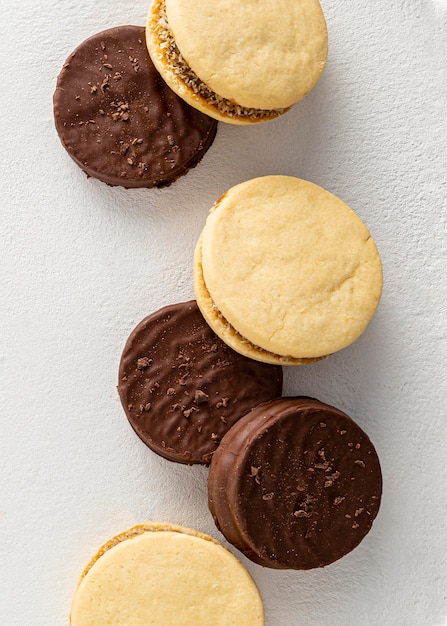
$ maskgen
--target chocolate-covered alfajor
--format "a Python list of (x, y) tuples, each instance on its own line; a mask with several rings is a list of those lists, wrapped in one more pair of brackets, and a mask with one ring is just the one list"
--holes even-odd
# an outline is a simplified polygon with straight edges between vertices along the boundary
[(325, 66), (327, 55), (327, 30), (324, 16), (318, 0), (223, 0), (152, 0), (146, 29), (148, 49), (156, 67), (172, 89), (190, 104), (218, 120), (235, 124), (249, 124), (270, 120), (284, 113), (310, 91), (319, 79)]
[(326, 566), (344, 556), (356, 547), (370, 530), (379, 509), (382, 489), (382, 476), (377, 454), (368, 436), (350, 417), (338, 409), (311, 398), (286, 397), (264, 403), (236, 423), (226, 434), (211, 461), (208, 485), (210, 510), (218, 527), (228, 540), (252, 560), (266, 567), (303, 570)]
[(127, 188), (144, 187), (161, 187), (171, 183), (198, 163), (212, 143), (216, 133), (216, 122), (189, 105), (168, 88), (155, 68), (148, 54), (145, 39), (145, 28), (138, 26), (119, 26), (94, 35), (82, 43), (68, 58), (59, 75), (54, 96), (54, 114), (57, 131), (64, 146), (72, 158), (85, 173), (110, 185), (119, 185)]
[(131, 425), (143, 442), (156, 453), (170, 460), (188, 464), (208, 464), (225, 433), (240, 418), (258, 404), (281, 395), (282, 387), (282, 370), (280, 366), (273, 366), (254, 361), (235, 352), (216, 336), (203, 319), (195, 300), (166, 306), (142, 320), (128, 338), (120, 361), (118, 390), (123, 407)]

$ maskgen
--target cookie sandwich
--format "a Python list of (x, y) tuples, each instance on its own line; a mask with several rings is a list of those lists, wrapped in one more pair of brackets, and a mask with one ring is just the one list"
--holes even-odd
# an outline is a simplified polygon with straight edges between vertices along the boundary
[(194, 300), (166, 306), (143, 319), (131, 333), (124, 348), (120, 362), (118, 390), (124, 410), (132, 427), (143, 442), (153, 451), (169, 460), (189, 464), (208, 464), (223, 436), (234, 423), (258, 404), (281, 395), (283, 375), (281, 367), (254, 361), (234, 351), (219, 338), (206, 323)]
[(143, 187), (160, 187), (168, 185), (197, 164), (211, 145), (216, 133), (217, 123), (188, 104), (169, 89), (155, 68), (148, 54), (145, 42), (145, 28), (137, 26), (120, 26), (96, 34), (85, 41), (69, 56), (58, 77), (54, 98), (54, 113), (56, 128), (62, 143), (71, 157), (86, 174), (113, 186), (118, 185), (128, 188)]
[(312, 89), (322, 74), (327, 59), (327, 30), (324, 16), (318, 0), (282, 0), (274, 2), (267, 0), (222, 0), (215, 2), (208, 0), (152, 0), (146, 30), (148, 48), (153, 62), (170, 87), (190, 104), (218, 120), (236, 124), (248, 124), (271, 120), (286, 112)]
[(309, 569), (327, 566), (352, 551), (367, 535), (379, 510), (382, 490), (382, 477), (378, 456), (368, 436), (352, 419), (340, 410), (314, 399), (285, 397), (265, 403), (237, 422), (224, 437), (211, 462), (208, 483), (209, 507), (217, 525), (226, 538), (252, 560), (266, 567), (282, 569)]
[(240, 626), (264, 626), (263, 604), (255, 584), (247, 571), (237, 559), (219, 543), (210, 537), (192, 529), (174, 525), (149, 522), (132, 528), (113, 538), (101, 548), (83, 571), (73, 597), (70, 621), (71, 626), (204, 626), (227, 626), (232, 624)]
[(377, 248), (366, 226), (353, 210), (333, 194), (310, 182), (287, 176), (266, 176), (247, 181), (232, 188), (217, 201), (209, 214), (197, 244), (194, 257), (194, 280), (197, 303), (205, 319), (215, 332), (237, 352), (261, 361), (293, 365), (317, 360), (349, 346), (364, 332), (378, 307), (382, 288), (382, 266)]

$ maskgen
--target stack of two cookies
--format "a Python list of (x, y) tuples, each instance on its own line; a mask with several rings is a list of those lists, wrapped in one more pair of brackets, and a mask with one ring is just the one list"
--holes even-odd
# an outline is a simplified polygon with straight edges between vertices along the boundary
[[(348, 346), (362, 334), (377, 309), (382, 287), (381, 263), (375, 244), (362, 220), (341, 200), (312, 183), (286, 176), (268, 176), (248, 181), (229, 190), (211, 210), (196, 247), (194, 262), (195, 301), (172, 304), (146, 317), (130, 335), (122, 355), (118, 387), (123, 407), (135, 432), (154, 451), (172, 462), (210, 464), (208, 487), (210, 512), (226, 539), (254, 561), (266, 567), (301, 569), (326, 566), (351, 551), (366, 536), (379, 509), (382, 472), (370, 438), (346, 414), (315, 399), (282, 397), (282, 366), (312, 363)], [(168, 185), (198, 162), (215, 138), (216, 120), (239, 124), (259, 123), (282, 115), (311, 89), (323, 72), (327, 51), (327, 32), (318, 1), (282, 2), (280, 8), (269, 3), (233, 2), (200, 3), (182, 0), (154, 0), (146, 29), (124, 26), (98, 35), (87, 41), (70, 57), (60, 76), (55, 96), (56, 125), (63, 144), (84, 172), (112, 185), (152, 187)], [(148, 523), (121, 534), (103, 547), (85, 570), (74, 596), (72, 626), (133, 624), (263, 624), (262, 602), (252, 580), (239, 562), (211, 538), (181, 527)], [(172, 90), (162, 81), (152, 62)], [(147, 56), (145, 36), (152, 60)]]

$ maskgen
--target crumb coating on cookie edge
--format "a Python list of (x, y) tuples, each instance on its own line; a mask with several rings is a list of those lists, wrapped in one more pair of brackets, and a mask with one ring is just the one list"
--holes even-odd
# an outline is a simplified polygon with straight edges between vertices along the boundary
[(216, 108), (219, 113), (230, 118), (257, 122), (266, 121), (276, 118), (288, 111), (290, 107), (269, 110), (244, 107), (232, 101), (217, 94), (206, 85), (189, 66), (180, 51), (176, 43), (167, 18), (165, 0), (154, 0), (152, 8), (152, 18), (149, 22), (158, 45), (158, 51), (162, 58), (164, 63), (175, 76), (197, 97), (204, 101), (206, 105)]

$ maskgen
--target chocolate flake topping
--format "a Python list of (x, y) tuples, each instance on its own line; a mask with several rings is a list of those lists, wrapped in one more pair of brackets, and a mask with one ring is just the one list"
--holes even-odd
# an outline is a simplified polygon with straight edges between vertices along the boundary
[(308, 518), (311, 514), (302, 509), (301, 509), (294, 511), (294, 516), (298, 518), (304, 517)]
[(307, 494), (305, 499), (299, 504), (297, 509), (294, 513), (295, 517), (311, 517), (313, 510), (313, 505), (315, 502), (315, 498), (309, 494)]
[(196, 390), (194, 397), (194, 401), (198, 404), (201, 404), (206, 403), (209, 397), (207, 394), (200, 390)]
[(144, 370), (149, 368), (152, 362), (152, 360), (147, 357), (141, 357), (143, 358), (139, 358), (137, 362), (137, 369), (140, 370)]
[(345, 499), (345, 497), (343, 496), (337, 496), (334, 500), (333, 502), (334, 506), (337, 506), (342, 503)]
[(250, 471), (250, 476), (253, 477), (256, 483), (259, 484), (261, 483), (260, 475), (260, 471), (261, 467), (259, 466), (251, 466)]
[(227, 398), (222, 398), (221, 400), (216, 403), (216, 408), (227, 408), (229, 403), (229, 398), (225, 397)]

